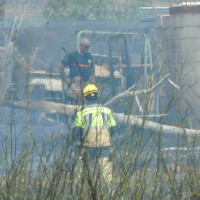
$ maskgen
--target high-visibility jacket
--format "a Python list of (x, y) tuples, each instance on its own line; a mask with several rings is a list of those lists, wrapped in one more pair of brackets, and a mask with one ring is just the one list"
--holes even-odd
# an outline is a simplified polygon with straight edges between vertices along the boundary
[(109, 129), (117, 125), (114, 119), (111, 111), (109, 108), (101, 106), (97, 104), (93, 104), (92, 106), (89, 106), (78, 112), (76, 117), (75, 126), (79, 127), (83, 129), (83, 145), (86, 146), (90, 147), (111, 146), (110, 133)]

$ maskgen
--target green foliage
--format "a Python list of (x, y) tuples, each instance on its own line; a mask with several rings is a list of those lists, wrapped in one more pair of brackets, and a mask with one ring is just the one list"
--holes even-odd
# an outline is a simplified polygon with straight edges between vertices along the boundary
[(137, 15), (137, 9), (139, 5), (139, 1), (137, 0), (126, 0), (123, 5), (115, 2), (114, 0), (61, 0), (55, 1), (57, 0), (48, 0), (45, 8), (44, 11), (45, 16), (48, 18), (56, 20), (93, 20), (114, 21), (119, 21), (129, 19)]
[(0, 19), (4, 17), (5, 7), (5, 0), (0, 0)]

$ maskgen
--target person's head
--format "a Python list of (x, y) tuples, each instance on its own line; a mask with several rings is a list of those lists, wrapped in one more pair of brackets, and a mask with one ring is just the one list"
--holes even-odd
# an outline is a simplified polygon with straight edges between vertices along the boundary
[(99, 91), (97, 86), (93, 84), (89, 84), (84, 88), (83, 92), (84, 98), (85, 96), (86, 101), (93, 101), (98, 99), (98, 95)]
[(90, 47), (90, 41), (86, 38), (82, 38), (80, 42), (79, 52), (80, 54), (84, 54), (87, 53)]

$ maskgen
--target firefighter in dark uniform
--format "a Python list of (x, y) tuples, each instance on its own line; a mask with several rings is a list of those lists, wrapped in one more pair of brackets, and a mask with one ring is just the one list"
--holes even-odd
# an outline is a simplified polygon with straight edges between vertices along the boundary
[[(95, 74), (94, 73), (94, 67), (93, 63), (92, 56), (88, 51), (90, 47), (90, 41), (86, 38), (82, 38), (80, 42), (80, 44), (79, 49), (65, 56), (59, 65), (59, 70), (61, 77), (63, 81), (67, 86), (66, 90), (67, 96), (76, 101), (80, 98), (82, 92), (82, 88), (88, 83), (93, 83)], [(69, 67), (69, 76), (67, 77), (65, 73), (65, 68), (66, 68)]]
[(93, 84), (89, 84), (84, 88), (83, 92), (86, 102), (85, 108), (78, 112), (76, 118), (75, 122), (75, 126), (79, 128), (78, 134), (80, 134), (79, 139), (81, 143), (81, 147), (84, 153), (83, 154), (88, 158), (85, 160), (98, 160), (98, 161), (104, 181), (108, 184), (110, 184), (112, 180), (112, 164), (110, 160), (110, 154), (111, 140), (114, 134), (114, 130), (116, 126), (116, 122), (113, 117), (112, 113), (110, 109), (99, 104), (98, 103), (98, 94), (99, 92), (97, 87)]

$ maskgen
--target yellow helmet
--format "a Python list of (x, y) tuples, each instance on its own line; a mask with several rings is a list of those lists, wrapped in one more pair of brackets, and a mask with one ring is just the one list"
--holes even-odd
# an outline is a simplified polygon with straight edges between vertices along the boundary
[(89, 95), (90, 93), (92, 97), (93, 95), (94, 97), (94, 93), (99, 93), (98, 88), (96, 85), (92, 84), (88, 84), (85, 88), (84, 87), (83, 94), (85, 97)]

